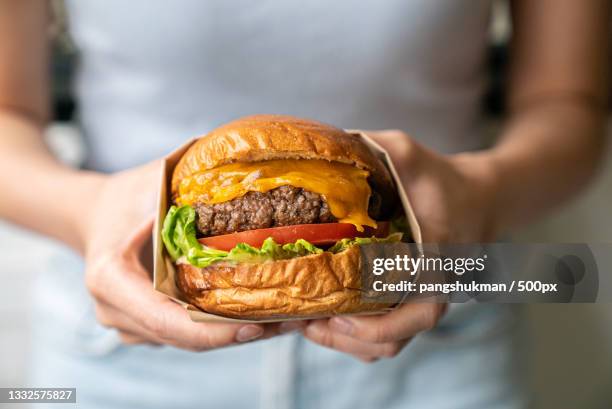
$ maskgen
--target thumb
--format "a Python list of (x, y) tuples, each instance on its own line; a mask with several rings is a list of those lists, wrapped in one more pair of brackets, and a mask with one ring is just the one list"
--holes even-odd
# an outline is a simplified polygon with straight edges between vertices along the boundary
[(382, 148), (386, 150), (402, 178), (417, 173), (419, 168), (419, 161), (424, 157), (424, 148), (405, 133), (399, 130), (385, 130), (381, 131), (367, 131), (366, 134), (379, 144)]
[(132, 254), (137, 254), (141, 247), (145, 244), (147, 240), (151, 238), (153, 225), (154, 224), (155, 216), (154, 214), (148, 214), (143, 220), (129, 236), (126, 239), (123, 246), (125, 253)]

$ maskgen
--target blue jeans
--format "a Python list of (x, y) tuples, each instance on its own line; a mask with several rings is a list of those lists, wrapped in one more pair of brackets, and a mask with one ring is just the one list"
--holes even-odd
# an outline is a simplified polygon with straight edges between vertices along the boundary
[[(453, 409), (470, 408), (515, 409), (527, 407), (521, 380), (521, 354), (517, 347), (517, 311), (503, 305), (454, 305), (436, 329), (416, 337), (396, 358), (365, 364), (343, 354), (317, 346), (297, 334), (281, 336), (270, 340), (201, 353), (193, 353), (169, 347), (125, 346), (120, 343), (115, 332), (102, 327), (95, 322), (92, 303), (82, 284), (82, 261), (76, 256), (62, 249), (47, 263), (36, 289), (37, 310), (34, 316), (31, 386), (76, 387), (78, 408), (165, 408), (344, 408), (386, 408)], [(50, 408), (61, 408), (54, 403)]]

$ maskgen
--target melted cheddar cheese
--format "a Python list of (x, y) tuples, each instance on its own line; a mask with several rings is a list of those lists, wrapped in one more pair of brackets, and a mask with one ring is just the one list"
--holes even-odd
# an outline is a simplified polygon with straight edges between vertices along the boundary
[(196, 173), (182, 180), (179, 186), (177, 201), (179, 205), (192, 205), (198, 202), (213, 204), (225, 202), (243, 196), (249, 191), (264, 192), (286, 185), (297, 187), (322, 195), (328, 204), (331, 212), (341, 223), (349, 223), (355, 225), (359, 231), (363, 231), (363, 225), (376, 227), (376, 222), (368, 216), (368, 205), (371, 191), (367, 182), (368, 172), (350, 165), (322, 160), (270, 160), (272, 161), (227, 164), (213, 169)]

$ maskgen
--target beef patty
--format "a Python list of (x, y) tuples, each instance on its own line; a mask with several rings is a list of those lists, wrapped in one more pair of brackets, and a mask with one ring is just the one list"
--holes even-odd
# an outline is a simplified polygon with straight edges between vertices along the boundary
[(282, 186), (264, 193), (256, 192), (249, 192), (243, 196), (230, 201), (216, 204), (210, 204), (196, 203), (195, 208), (198, 216), (197, 225), (199, 232), (205, 236), (218, 235), (241, 231), (272, 227), (301, 224), (324, 223), (334, 222), (336, 220), (332, 214), (325, 200), (318, 194), (303, 189), (290, 186)]

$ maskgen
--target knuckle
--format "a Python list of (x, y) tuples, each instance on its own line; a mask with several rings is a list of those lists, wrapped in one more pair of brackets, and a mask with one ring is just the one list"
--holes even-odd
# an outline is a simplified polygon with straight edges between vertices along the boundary
[(307, 326), (305, 332), (305, 336), (313, 342), (322, 346), (329, 347), (331, 346), (332, 340), (330, 332), (319, 325), (319, 323), (314, 323), (316, 324), (311, 324)]
[(101, 294), (101, 289), (99, 283), (99, 276), (96, 270), (88, 270), (85, 276), (85, 286), (88, 292), (95, 298), (100, 298)]
[(155, 334), (160, 338), (167, 341), (167, 335), (168, 325), (167, 318), (165, 314), (161, 313), (154, 314), (152, 313), (143, 320), (143, 324), (146, 329)]
[(407, 135), (403, 130), (394, 128), (392, 128), (384, 131), (386, 135), (388, 135), (394, 137), (406, 137)]
[(99, 264), (97, 264), (87, 269), (85, 276), (85, 284), (86, 288), (91, 295), (95, 298), (100, 298), (103, 293), (102, 289), (103, 285), (102, 280), (103, 272)]
[(199, 352), (206, 351), (206, 350), (219, 348), (227, 345), (229, 343), (225, 339), (206, 332), (201, 338), (202, 342), (193, 347)]
[(95, 305), (95, 313), (96, 319), (100, 325), (101, 325), (107, 328), (112, 328), (114, 325), (114, 323), (110, 316), (105, 310), (104, 308), (99, 305)]
[(123, 269), (125, 265), (123, 262), (115, 257), (107, 255), (108, 256), (102, 256), (89, 264), (85, 276), (85, 286), (89, 293), (95, 298), (104, 298), (109, 281), (112, 282), (115, 274)]
[(330, 332), (326, 331), (323, 331), (319, 336), (317, 342), (323, 346), (331, 348), (334, 346), (334, 341), (333, 336)]
[(387, 343), (383, 348), (382, 354), (381, 355), (388, 358), (392, 358), (397, 356), (400, 352), (402, 350), (402, 346), (398, 343)]
[(143, 340), (138, 337), (125, 333), (121, 332), (119, 334), (120, 339), (123, 344), (130, 345), (134, 345), (138, 344), (143, 343)]
[(191, 352), (203, 352), (208, 350), (209, 348), (199, 345), (183, 345), (178, 347), (187, 350)]
[(236, 343), (237, 328), (232, 331), (218, 331), (207, 326), (201, 326), (193, 331), (193, 335), (188, 341), (189, 347), (196, 352), (202, 352), (227, 346)]
[(114, 260), (117, 265), (123, 268), (128, 267), (133, 260), (134, 255), (132, 250), (128, 244), (122, 244), (117, 250), (114, 255)]
[(397, 136), (400, 141), (402, 151), (408, 160), (415, 160), (419, 159), (420, 150), (420, 146), (407, 134), (401, 131)]
[[(428, 331), (432, 329), (436, 326), (439, 316), (438, 311), (438, 307), (434, 308), (424, 308), (421, 315), (421, 321), (422, 327), (424, 331)], [(434, 306), (433, 304), (427, 307)]]
[(312, 340), (321, 345), (325, 347), (332, 348), (334, 347), (334, 339), (333, 335), (330, 331), (324, 330), (320, 330), (322, 331), (318, 331), (312, 336)]
[(379, 343), (381, 343), (389, 340), (390, 336), (390, 332), (388, 326), (380, 324), (375, 326), (368, 340), (372, 342)]
[(378, 358), (370, 356), (357, 356), (358, 359), (364, 363), (373, 363), (377, 361), (378, 359)]

